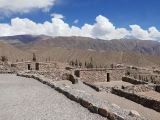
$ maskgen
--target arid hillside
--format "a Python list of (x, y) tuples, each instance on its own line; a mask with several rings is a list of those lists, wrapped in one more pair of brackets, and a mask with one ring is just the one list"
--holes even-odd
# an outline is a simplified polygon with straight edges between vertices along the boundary
[(2, 41), (0, 41), (0, 56), (6, 56), (9, 60), (10, 61), (22, 61), (30, 59), (31, 56), (30, 53), (26, 52), (21, 50), (6, 42)]
[(32, 56), (32, 53), (35, 52), (39, 60), (43, 61), (48, 60), (53, 60), (65, 62), (68, 62), (72, 60), (76, 60), (76, 59), (82, 62), (83, 63), (89, 61), (92, 56), (93, 60), (93, 61), (97, 66), (110, 64), (113, 63), (121, 63), (139, 66), (147, 66), (160, 65), (160, 43), (155, 41), (143, 40), (128, 40), (124, 39), (118, 40), (112, 40), (108, 41), (82, 37), (57, 37), (53, 38), (48, 36), (43, 36), (19, 35), (20, 36), (15, 36), (1, 37), (0, 40), (2, 45), (1, 46), (1, 55), (5, 55), (9, 57), (11, 59), (15, 61), (17, 59), (19, 60), (28, 58), (29, 60)]

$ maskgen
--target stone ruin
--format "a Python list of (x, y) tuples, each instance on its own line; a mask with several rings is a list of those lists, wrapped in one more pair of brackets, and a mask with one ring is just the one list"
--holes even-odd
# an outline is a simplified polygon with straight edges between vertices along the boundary
[[(129, 75), (125, 74), (129, 71), (126, 69), (83, 69), (79, 69), (79, 72), (74, 73), (79, 75), (78, 76), (83, 80), (84, 80), (84, 83), (97, 91), (101, 91), (104, 90), (104, 91), (112, 93), (122, 97), (124, 97), (139, 104), (141, 104), (146, 107), (153, 109), (159, 112), (160, 112), (160, 98), (156, 98), (149, 96), (145, 95), (145, 93), (152, 91), (154, 92), (152, 93), (159, 94), (160, 92), (160, 84), (159, 86), (160, 79), (158, 78), (155, 83), (155, 78), (153, 81), (153, 76), (158, 76), (157, 74), (153, 74), (149, 69), (149, 71), (144, 69), (138, 69), (134, 70), (134, 74), (130, 70), (130, 74)], [(113, 83), (117, 81), (122, 81), (122, 86), (118, 85), (103, 87), (105, 86), (99, 86), (93, 83), (100, 82), (105, 83), (109, 82)], [(133, 84), (129, 86), (123, 86), (123, 82)], [(144, 95), (141, 95), (141, 93), (144, 93)], [(135, 76), (136, 74), (136, 78)]]
[(125, 70), (123, 69), (99, 69), (95, 68), (97, 69), (79, 69), (79, 77), (86, 82), (92, 83), (97, 82), (104, 82), (117, 81), (121, 80), (122, 76), (125, 74)]
[(159, 73), (157, 73), (153, 72), (155, 71), (136, 68), (128, 70), (127, 68), (104, 68), (94, 68), (90, 69), (80, 68), (73, 68), (68, 65), (69, 64), (64, 64), (53, 62), (44, 63), (42, 62), (32, 62), (29, 61), (25, 62), (21, 62), (13, 63), (9, 65), (6, 66), (2, 64), (0, 65), (9, 69), (13, 69), (17, 72), (21, 71), (25, 71), (26, 74), (31, 74), (42, 75), (45, 77), (54, 81), (67, 80), (71, 82), (73, 84), (78, 84), (79, 80), (83, 82), (86, 85), (90, 87), (99, 92), (104, 91), (107, 93), (113, 94), (119, 96), (124, 97), (129, 100), (134, 101), (134, 102), (142, 105), (148, 108), (150, 108), (158, 112), (160, 112), (160, 99), (149, 96), (147, 94), (142, 95), (143, 93), (152, 91), (156, 93), (160, 93), (159, 76)]

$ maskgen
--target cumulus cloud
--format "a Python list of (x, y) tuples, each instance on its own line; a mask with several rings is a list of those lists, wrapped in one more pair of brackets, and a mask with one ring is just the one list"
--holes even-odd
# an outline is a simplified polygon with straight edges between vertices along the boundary
[(56, 0), (0, 0), (0, 8), (1, 14), (4, 13), (2, 14), (17, 13), (26, 13), (31, 11), (32, 10), (37, 9), (41, 9), (45, 11), (49, 9), (50, 7), (54, 5)]
[(160, 40), (160, 33), (157, 29), (156, 27), (150, 27), (148, 31), (149, 31), (150, 37), (151, 38), (155, 39), (156, 40)]
[(63, 19), (65, 18), (62, 14), (54, 13), (53, 12), (50, 16), (54, 18)]
[(140, 26), (136, 25), (130, 25), (131, 30), (132, 28), (131, 35), (134, 36), (135, 36), (140, 39), (150, 39), (150, 36), (147, 30), (143, 30)]
[(130, 33), (124, 28), (116, 28), (109, 20), (109, 19), (101, 15), (100, 15), (96, 17), (96, 22), (93, 26), (92, 32), (92, 36), (97, 37), (95, 38), (106, 39), (116, 39), (123, 38), (128, 34)]
[(12, 19), (10, 24), (8, 24), (0, 23), (0, 36), (18, 35), (23, 34), (27, 34), (38, 35), (42, 34), (52, 36), (79, 36), (97, 38), (107, 40), (115, 39), (128, 38), (128, 36), (131, 38), (135, 38), (145, 40), (155, 40), (159, 41), (160, 39), (160, 32), (157, 28), (152, 26), (146, 30), (142, 29), (139, 25), (132, 25), (128, 26), (132, 29), (129, 30), (125, 28), (119, 28), (113, 25), (113, 23), (107, 18), (101, 15), (97, 16), (94, 24), (89, 24), (85, 23), (82, 27), (72, 26), (71, 26), (63, 20), (64, 16), (60, 14), (54, 14), (51, 20), (51, 22), (47, 21), (46, 21), (43, 23), (37, 23), (31, 20), (26, 18), (24, 19), (18, 18), (14, 18)]

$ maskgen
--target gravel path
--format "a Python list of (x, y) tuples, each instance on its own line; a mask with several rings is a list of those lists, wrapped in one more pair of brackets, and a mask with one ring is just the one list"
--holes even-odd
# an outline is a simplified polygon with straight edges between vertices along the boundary
[(0, 120), (106, 120), (106, 118), (99, 116), (100, 115), (90, 113), (88, 110), (82, 107), (78, 104), (70, 100), (61, 94), (57, 92), (49, 87), (35, 80), (31, 79), (27, 79), (22, 77), (18, 77), (15, 75), (6, 75), (2, 74), (4, 75), (0, 75)]

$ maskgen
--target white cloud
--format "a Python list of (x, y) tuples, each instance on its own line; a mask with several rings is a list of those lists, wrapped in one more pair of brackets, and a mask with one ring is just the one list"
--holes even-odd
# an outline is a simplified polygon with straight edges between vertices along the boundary
[(52, 13), (50, 16), (54, 18), (60, 19), (64, 19), (65, 17), (61, 14), (56, 13)]
[(150, 38), (152, 38), (156, 40), (159, 40), (160, 42), (160, 31), (156, 30), (158, 29), (154, 27), (150, 27), (149, 30)]
[(16, 18), (12, 19), (10, 24), (8, 24), (0, 23), (0, 36), (16, 35), (23, 34), (30, 34), (37, 35), (42, 34), (52, 36), (80, 36), (96, 38), (108, 40), (113, 39), (119, 39), (123, 38), (128, 37), (147, 40), (155, 40), (159, 41), (160, 39), (160, 31), (155, 27), (151, 27), (146, 30), (142, 29), (139, 25), (130, 25), (131, 30), (129, 30), (125, 28), (118, 28), (113, 25), (114, 24), (110, 22), (109, 19), (101, 15), (97, 16), (94, 24), (85, 24), (81, 27), (73, 26), (71, 26), (65, 22), (62, 18), (64, 18), (63, 15), (58, 14), (58, 18), (57, 15), (53, 15), (53, 17), (51, 20), (51, 22), (47, 21), (46, 21), (43, 23), (37, 23), (29, 19), (25, 18), (26, 19)]
[(131, 34), (132, 36), (136, 36), (136, 38), (143, 39), (150, 39), (150, 36), (147, 30), (143, 30), (140, 26), (136, 25), (130, 25), (130, 27), (132, 30), (131, 29)]
[(142, 40), (155, 40), (160, 41), (160, 33), (157, 29), (156, 27), (151, 27), (147, 29), (149, 30), (145, 30), (143, 29), (138, 25), (130, 25), (131, 31), (131, 36)]
[(96, 22), (93, 26), (92, 32), (92, 36), (97, 37), (95, 38), (106, 39), (116, 39), (123, 38), (128, 34), (130, 33), (124, 28), (116, 28), (109, 20), (109, 19), (101, 15), (100, 15), (96, 17)]
[(31, 11), (32, 10), (37, 9), (41, 9), (45, 11), (49, 9), (50, 7), (54, 5), (56, 0), (0, 0), (0, 9), (1, 13), (0, 11), (1, 15), (3, 12), (3, 14), (18, 13), (26, 13)]
[(74, 20), (73, 24), (74, 23), (75, 24), (79, 23), (79, 20), (78, 19)]

